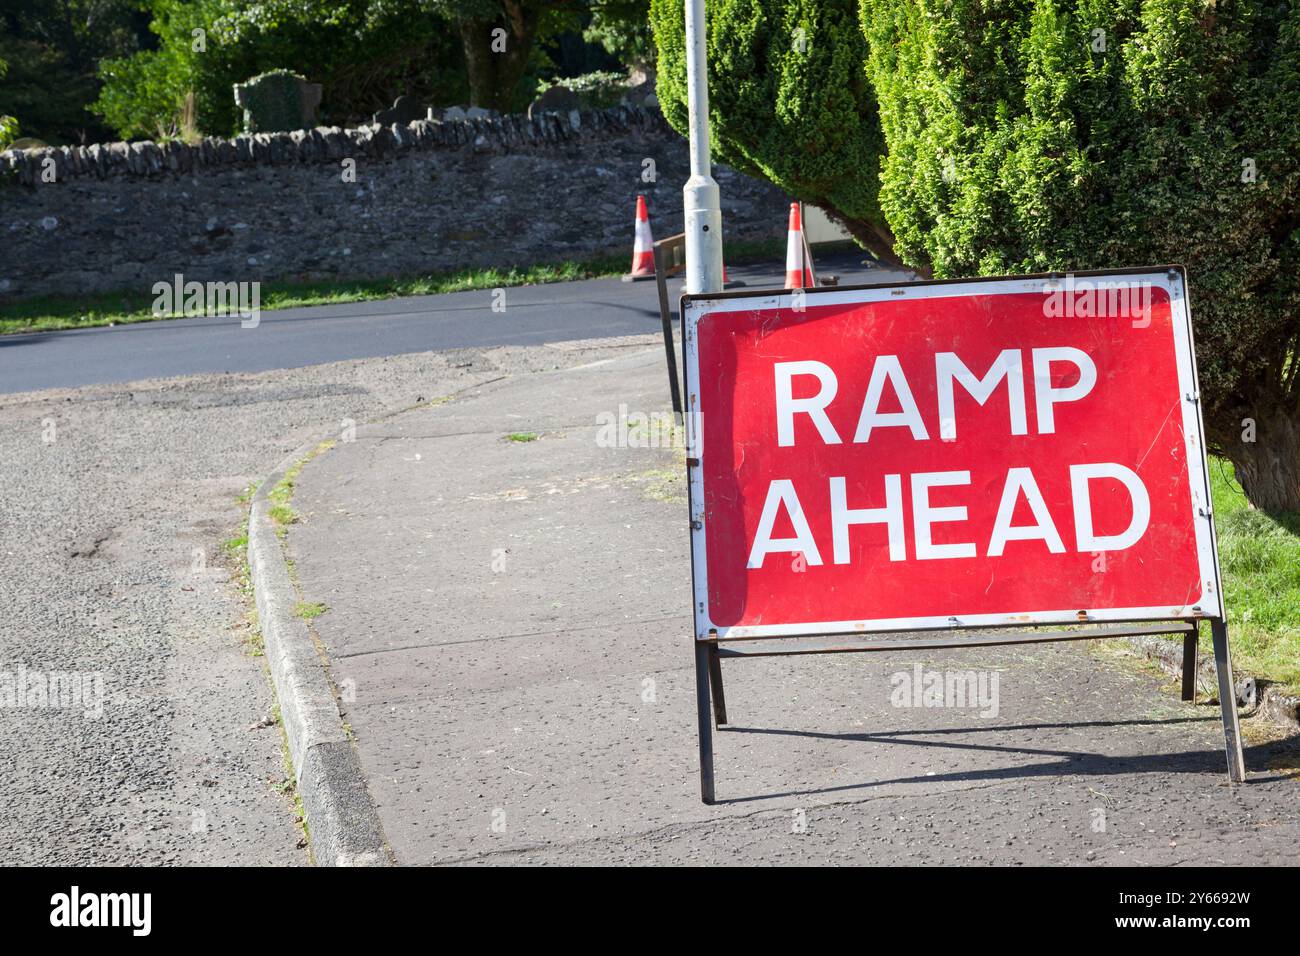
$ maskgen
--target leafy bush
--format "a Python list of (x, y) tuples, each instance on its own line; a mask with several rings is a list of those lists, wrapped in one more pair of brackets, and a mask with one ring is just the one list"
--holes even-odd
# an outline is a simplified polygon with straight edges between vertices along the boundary
[(123, 136), (157, 137), (160, 130), (177, 132), (186, 94), (194, 93), (199, 127), (207, 134), (230, 135), (240, 128), (242, 115), (233, 98), (233, 85), (272, 69), (287, 69), (323, 86), (321, 120), (342, 126), (367, 121), (373, 112), (391, 106), (397, 95), (406, 94), (435, 103), (464, 102), (468, 92), (460, 45), (446, 21), (428, 9), (424, 0), (182, 0), (147, 0), (154, 16), (150, 29), (159, 36), (159, 49), (101, 62), (104, 89), (94, 108)]
[(579, 97), (584, 109), (597, 109), (617, 105), (628, 90), (626, 80), (623, 74), (611, 72), (593, 72), (574, 77), (556, 79), (552, 82), (539, 83), (539, 94), (551, 85), (557, 85), (569, 90)]
[(0, 0), (0, 58), (10, 66), (0, 88), (0, 113), (19, 117), (28, 135), (57, 145), (95, 140), (108, 132), (87, 109), (100, 90), (95, 68), (102, 58), (121, 56), (137, 50), (144, 26), (136, 0)]
[(180, 8), (183, 15), (179, 23), (174, 19), (153, 22), (155, 31), (165, 24), (164, 43), (159, 50), (141, 51), (127, 57), (104, 59), (99, 66), (99, 74), (103, 84), (98, 98), (90, 107), (123, 138), (169, 139), (178, 134), (184, 99), (197, 83), (196, 62), (178, 42), (167, 42), (168, 35), (189, 35), (185, 24), (201, 22), (191, 17), (198, 9)]
[[(20, 131), (17, 119), (12, 116), (0, 114), (0, 151), (7, 149), (13, 141), (19, 137)], [(0, 58), (0, 79), (7, 73), (8, 63)]]
[(655, 59), (654, 41), (649, 22), (649, 0), (606, 0), (598, 5), (593, 6), (591, 19), (583, 31), (585, 41), (599, 44), (622, 64), (643, 71), (653, 67)]
[(1189, 267), (1206, 427), (1213, 445), (1232, 461), (1251, 501), (1272, 511), (1300, 509), (1300, 143), (1300, 6), (1263, 0), (1220, 3), (1192, 0), (954, 0), (940, 7), (925, 0), (862, 0), (862, 24), (871, 46), (867, 69), (878, 97), (886, 146), (880, 202), (903, 257), (945, 276), (1097, 268), (1177, 262)]
[(14, 141), (18, 139), (20, 135), (20, 128), (16, 118), (8, 115), (0, 115), (0, 152), (8, 149)]

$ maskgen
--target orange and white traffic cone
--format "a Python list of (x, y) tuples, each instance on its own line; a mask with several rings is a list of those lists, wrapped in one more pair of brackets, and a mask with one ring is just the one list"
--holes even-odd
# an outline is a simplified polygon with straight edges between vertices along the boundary
[(644, 194), (639, 194), (637, 198), (634, 240), (631, 269), (629, 273), (623, 277), (623, 281), (635, 281), (655, 278), (655, 270), (653, 242)]
[(785, 289), (815, 287), (811, 263), (804, 240), (800, 207), (800, 203), (792, 203), (790, 207), (788, 234)]

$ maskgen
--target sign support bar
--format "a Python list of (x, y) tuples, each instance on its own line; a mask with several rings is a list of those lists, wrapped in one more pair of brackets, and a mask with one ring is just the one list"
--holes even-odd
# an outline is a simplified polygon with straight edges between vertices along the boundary
[(682, 402), (676, 351), (673, 338), (672, 323), (666, 279), (684, 270), (685, 236), (683, 232), (654, 243), (653, 254), (662, 330), (665, 348), (672, 407), (679, 423), (683, 421), (684, 408)]
[(1211, 624), (1222, 718), (1224, 728), (1229, 779), (1235, 784), (1245, 780), (1244, 762), (1236, 704), (1236, 696), (1229, 649), (1226, 624), (1223, 620), (1213, 620)]
[(1182, 686), (1181, 699), (1186, 702), (1191, 702), (1195, 700), (1197, 691), (1198, 643), (1197, 631), (1193, 630), (1184, 636), (1182, 670)]
[(695, 649), (695, 668), (697, 699), (698, 731), (700, 770), (701, 798), (706, 805), (715, 802), (712, 733), (710, 706), (710, 650), (707, 642), (697, 641)]

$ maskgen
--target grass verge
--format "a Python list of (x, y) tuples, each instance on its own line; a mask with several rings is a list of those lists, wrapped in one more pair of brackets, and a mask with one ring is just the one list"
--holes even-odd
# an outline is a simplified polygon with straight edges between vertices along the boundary
[(1234, 667), (1239, 674), (1265, 678), (1282, 684), (1286, 694), (1300, 694), (1300, 513), (1276, 518), (1251, 508), (1236, 481), (1231, 464), (1220, 459), (1210, 459), (1211, 485)]
[[(356, 280), (271, 281), (261, 283), (260, 306), (263, 311), (475, 290), (562, 282), (619, 275), (628, 271), (627, 255), (597, 257), (509, 269), (473, 269), (411, 277)], [(162, 320), (183, 320), (183, 316), (155, 315), (151, 312), (155, 297), (150, 282), (148, 289), (88, 295), (64, 295), (46, 296), (5, 304), (0, 310), (0, 335), (52, 331)], [(729, 265), (779, 258), (784, 251), (784, 240), (776, 241), (730, 243), (726, 252)], [(158, 279), (171, 282), (170, 275)]]

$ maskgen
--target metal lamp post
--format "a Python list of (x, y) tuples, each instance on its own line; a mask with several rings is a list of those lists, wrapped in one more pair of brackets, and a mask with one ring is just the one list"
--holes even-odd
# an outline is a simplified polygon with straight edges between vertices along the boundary
[(708, 96), (704, 0), (685, 0), (685, 40), (687, 55), (687, 74), (691, 176), (683, 188), (686, 244), (686, 293), (719, 292), (723, 286), (722, 228), (719, 189), (711, 174), (708, 116)]

